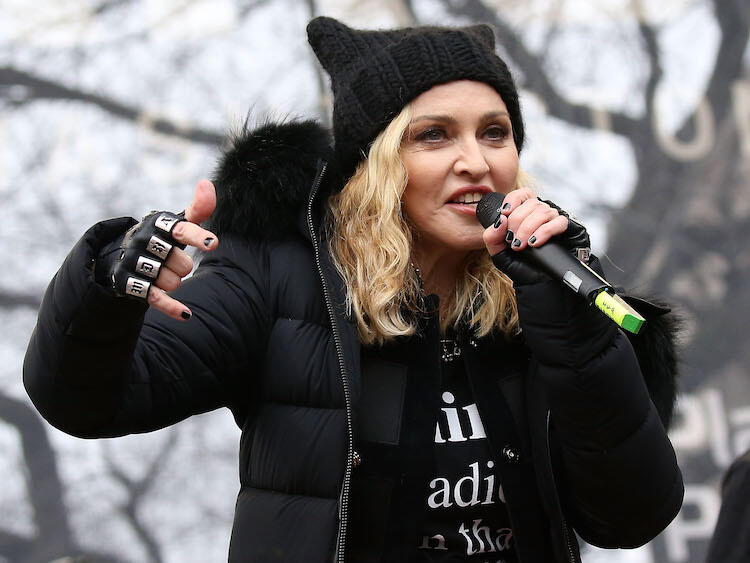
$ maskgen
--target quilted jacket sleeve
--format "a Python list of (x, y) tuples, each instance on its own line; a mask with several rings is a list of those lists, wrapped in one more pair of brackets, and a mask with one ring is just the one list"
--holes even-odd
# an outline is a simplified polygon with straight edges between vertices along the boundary
[(546, 282), (517, 287), (517, 298), (523, 334), (532, 354), (532, 376), (545, 395), (550, 409), (549, 430), (556, 460), (554, 471), (564, 514), (579, 535), (591, 544), (607, 548), (634, 547), (644, 544), (664, 529), (677, 513), (682, 503), (683, 482), (673, 449), (646, 387), (637, 358), (626, 335), (596, 309), (588, 306), (557, 282)]
[(47, 288), (24, 360), (24, 383), (30, 397), (44, 418), (63, 431), (81, 437), (106, 437), (158, 429), (195, 414), (228, 405), (238, 416), (250, 394), (252, 368), (263, 349), (268, 317), (265, 305), (264, 269), (266, 265), (261, 249), (223, 237), (219, 248), (204, 259), (194, 274), (172, 295), (187, 305), (194, 314), (188, 322), (178, 322), (133, 300), (117, 297), (93, 279), (97, 256), (106, 245), (120, 238), (133, 221), (129, 219), (115, 219), (94, 225), (76, 244)]

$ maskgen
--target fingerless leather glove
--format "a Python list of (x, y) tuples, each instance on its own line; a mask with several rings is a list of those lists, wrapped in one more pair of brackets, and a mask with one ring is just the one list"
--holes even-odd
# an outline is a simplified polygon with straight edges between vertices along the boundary
[(185, 245), (176, 242), (171, 235), (178, 222), (184, 221), (184, 212), (178, 214), (162, 211), (153, 211), (127, 231), (118, 246), (111, 245), (102, 252), (96, 267), (96, 280), (103, 285), (111, 287), (117, 296), (127, 296), (140, 300), (146, 300), (153, 281), (157, 278), (161, 268), (168, 258), (173, 248), (185, 248)]

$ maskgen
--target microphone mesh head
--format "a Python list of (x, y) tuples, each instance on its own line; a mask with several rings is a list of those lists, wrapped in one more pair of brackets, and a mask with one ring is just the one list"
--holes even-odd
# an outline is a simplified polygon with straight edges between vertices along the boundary
[(482, 225), (486, 228), (493, 224), (501, 212), (501, 208), (504, 200), (504, 195), (492, 192), (484, 195), (478, 203), (476, 209), (477, 217)]

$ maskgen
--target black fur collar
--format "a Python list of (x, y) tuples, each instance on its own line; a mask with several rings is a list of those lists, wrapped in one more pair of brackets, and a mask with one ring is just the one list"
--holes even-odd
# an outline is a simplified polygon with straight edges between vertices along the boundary
[(669, 428), (672, 422), (678, 389), (679, 363), (678, 342), (683, 323), (680, 315), (673, 312), (669, 304), (658, 299), (638, 297), (626, 294), (622, 291), (617, 291), (648, 320), (638, 335), (627, 333), (637, 357), (650, 395), (665, 428)]
[(265, 124), (251, 131), (247, 126), (229, 139), (229, 146), (220, 157), (214, 179), (217, 192), (217, 208), (205, 226), (220, 236), (230, 234), (252, 239), (277, 239), (294, 229), (301, 209), (305, 206), (321, 160), (329, 160), (332, 155), (330, 133), (317, 122), (310, 120)]

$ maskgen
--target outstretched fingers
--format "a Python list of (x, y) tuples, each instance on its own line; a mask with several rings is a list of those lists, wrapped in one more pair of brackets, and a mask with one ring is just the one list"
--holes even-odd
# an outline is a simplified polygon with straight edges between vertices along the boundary
[[(199, 225), (209, 218), (216, 208), (216, 192), (213, 183), (208, 180), (202, 180), (197, 183), (193, 198), (184, 213), (185, 220), (177, 223), (170, 233), (172, 239), (179, 244), (195, 247), (205, 251), (211, 251), (218, 247), (218, 236)], [(173, 248), (149, 291), (147, 300), (150, 306), (177, 320), (188, 320), (193, 316), (188, 307), (165, 293), (179, 288), (183, 278), (191, 272), (194, 264), (189, 254), (179, 248)]]
[(203, 250), (210, 251), (214, 249), (218, 246), (218, 237), (210, 231), (186, 220), (179, 223), (175, 226), (172, 232), (172, 238), (179, 243), (198, 248)]
[(171, 297), (162, 289), (156, 286), (152, 286), (149, 291), (147, 299), (149, 306), (175, 319), (184, 321), (188, 320), (192, 317), (192, 313), (189, 308), (177, 300)]

